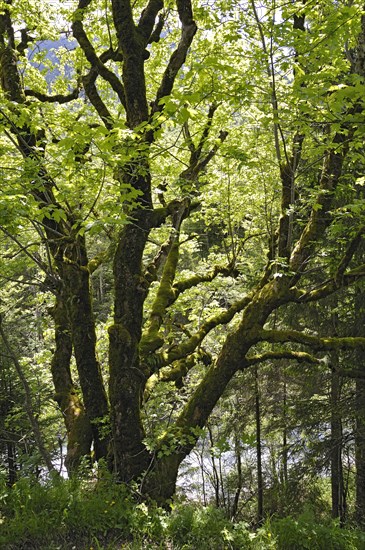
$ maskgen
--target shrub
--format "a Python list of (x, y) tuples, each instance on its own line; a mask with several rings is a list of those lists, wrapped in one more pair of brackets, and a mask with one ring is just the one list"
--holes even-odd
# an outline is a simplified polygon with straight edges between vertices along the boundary
[(210, 506), (205, 508), (184, 504), (175, 508), (170, 518), (168, 528), (168, 532), (174, 544), (183, 550), (201, 548), (205, 550), (236, 549), (240, 549), (248, 547), (250, 542), (249, 533), (243, 523), (235, 525), (226, 519), (223, 511)]
[(1, 493), (2, 497), (0, 505), (0, 546), (10, 549), (31, 548), (42, 549), (59, 548), (86, 547), (91, 541), (126, 540), (144, 541), (148, 539), (157, 539), (163, 535), (164, 512), (157, 509), (148, 510), (145, 505), (134, 502), (125, 486), (107, 481), (87, 484), (79, 481), (59, 480), (43, 484), (27, 479), (22, 479), (10, 490), (3, 486)]
[(295, 519), (289, 517), (268, 521), (255, 532), (250, 532), (244, 522), (234, 524), (226, 518), (223, 511), (212, 507), (203, 507), (186, 503), (175, 506), (170, 515), (156, 506), (136, 502), (125, 485), (116, 483), (111, 479), (106, 478), (97, 482), (59, 479), (43, 483), (29, 479), (21, 479), (9, 490), (4, 482), (0, 487), (0, 547), (9, 550), (87, 550), (120, 550), (169, 549), (176, 550), (365, 550), (365, 532), (341, 529), (336, 523), (317, 524), (313, 516), (307, 514)]
[(365, 541), (364, 534), (357, 530), (341, 529), (335, 521), (328, 525), (324, 525), (306, 520), (300, 517), (296, 520), (288, 517), (287, 518), (279, 519), (272, 522), (272, 530), (277, 539), (278, 548), (281, 550), (358, 550), (365, 549)]

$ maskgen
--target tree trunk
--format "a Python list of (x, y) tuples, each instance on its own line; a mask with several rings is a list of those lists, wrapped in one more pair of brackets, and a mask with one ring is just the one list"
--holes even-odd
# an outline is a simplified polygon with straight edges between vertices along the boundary
[(16, 447), (14, 441), (8, 439), (7, 444), (7, 452), (8, 472), (8, 476), (7, 483), (8, 487), (12, 487), (16, 483), (17, 477), (16, 453)]
[[(361, 526), (365, 526), (365, 381), (362, 377), (356, 380), (355, 393), (356, 391), (355, 400), (356, 407), (355, 424), (355, 452), (356, 474), (356, 492), (355, 513), (357, 522)], [(356, 314), (355, 319), (356, 321), (355, 334), (362, 336), (364, 332), (365, 311), (364, 306), (364, 293), (359, 289), (355, 295), (355, 310)], [(355, 352), (354, 356), (356, 362), (360, 367), (364, 365), (364, 358), (362, 352)]]
[(282, 416), (283, 422), (283, 430), (282, 437), (283, 435), (282, 444), (282, 482), (286, 488), (288, 480), (288, 455), (287, 432), (287, 385), (285, 367), (282, 371), (283, 377), (283, 412)]
[(65, 259), (60, 267), (63, 287), (63, 293), (66, 298), (66, 306), (71, 332), (72, 342), (86, 413), (91, 425), (96, 460), (107, 456), (109, 437), (102, 431), (102, 422), (108, 416), (108, 405), (100, 367), (96, 355), (96, 337), (90, 286), (90, 278), (87, 266), (87, 259), (84, 240), (80, 238), (67, 252), (69, 256), (67, 263)]
[(256, 435), (256, 452), (257, 474), (257, 523), (258, 525), (262, 524), (263, 520), (263, 485), (262, 462), (261, 428), (261, 417), (260, 394), (259, 385), (258, 370), (255, 366), (255, 413)]
[(50, 312), (54, 320), (55, 326), (55, 340), (56, 348), (52, 359), (51, 366), (52, 377), (55, 390), (55, 399), (59, 406), (63, 416), (67, 432), (67, 452), (65, 463), (69, 476), (72, 476), (77, 470), (83, 456), (90, 456), (92, 439), (92, 434), (91, 425), (85, 411), (82, 401), (78, 395), (71, 376), (70, 363), (72, 352), (72, 344), (66, 308), (63, 297), (59, 294), (56, 299), (55, 305)]
[(213, 476), (212, 475), (215, 500), (215, 505), (218, 509), (220, 506), (220, 487), (218, 470), (216, 464), (214, 453), (212, 450), (214, 446), (214, 442), (212, 430), (210, 426), (211, 425), (208, 425), (208, 429), (210, 445), (211, 449), (211, 456)]
[[(39, 153), (46, 150), (44, 141), (45, 131), (38, 132), (25, 124), (19, 128), (14, 125), (12, 129), (16, 136), (19, 150), (25, 159), (30, 159), (37, 167), (36, 181), (42, 182), (41, 186), (34, 185), (30, 190), (41, 209), (47, 206), (50, 212), (58, 208), (65, 212), (66, 220), (58, 220), (45, 216), (42, 220), (48, 246), (56, 265), (63, 289), (70, 326), (75, 357), (87, 415), (91, 422), (96, 460), (107, 455), (108, 439), (100, 433), (100, 420), (108, 414), (107, 399), (96, 354), (96, 340), (90, 290), (89, 274), (85, 238), (75, 233), (75, 228), (77, 215), (61, 208), (54, 195), (54, 182), (44, 167), (44, 153)], [(19, 105), (24, 104), (25, 96), (18, 67), (16, 53), (11, 46), (11, 40), (4, 42), (5, 34), (9, 39), (13, 32), (10, 15), (7, 11), (0, 15), (0, 33), (3, 41), (0, 45), (0, 72), (2, 89), (9, 100)]]
[(356, 502), (355, 506), (356, 510), (356, 518), (358, 523), (363, 526), (365, 523), (365, 381), (362, 379), (356, 379), (356, 413), (355, 436), (355, 444), (356, 448), (355, 452), (356, 470)]
[[(342, 424), (341, 413), (339, 408), (340, 402), (341, 387), (339, 375), (333, 371), (331, 379), (331, 481), (332, 503), (332, 518), (340, 518), (340, 524), (343, 525), (345, 518), (345, 508), (346, 508), (343, 476), (342, 453)], [(332, 361), (337, 361), (337, 357), (333, 352)]]
[(115, 294), (114, 315), (114, 323), (109, 329), (109, 392), (113, 440), (114, 470), (120, 480), (127, 482), (138, 478), (149, 466), (151, 458), (143, 443), (144, 431), (140, 415), (141, 407), (141, 402), (147, 375), (140, 363), (139, 354), (139, 346), (143, 316), (143, 305), (147, 291), (142, 274), (142, 257), (149, 230), (145, 220), (147, 216), (145, 212), (140, 212), (139, 217), (135, 213), (135, 221), (125, 227), (120, 236), (114, 263)]
[(242, 466), (241, 449), (241, 444), (237, 428), (235, 429), (234, 440), (235, 444), (234, 448), (235, 452), (237, 473), (237, 483), (233, 502), (231, 510), (231, 519), (235, 519), (238, 513), (238, 508), (240, 496), (242, 490), (243, 484)]

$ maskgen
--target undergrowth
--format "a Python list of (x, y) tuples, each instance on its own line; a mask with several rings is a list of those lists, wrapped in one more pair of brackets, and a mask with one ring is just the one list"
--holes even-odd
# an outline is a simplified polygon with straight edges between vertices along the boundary
[(160, 508), (136, 502), (131, 493), (125, 486), (116, 484), (107, 480), (96, 483), (60, 480), (44, 483), (22, 479), (10, 489), (3, 483), (0, 488), (0, 547), (9, 550), (114, 550), (118, 549), (133, 550), (153, 549), (180, 550), (271, 550), (365, 550), (365, 533), (354, 529), (342, 529), (334, 522), (323, 525), (308, 517), (273, 519), (269, 520), (259, 529), (253, 532), (245, 522), (233, 523), (227, 519), (222, 511), (213, 507), (203, 507), (186, 503), (173, 506), (170, 515)]

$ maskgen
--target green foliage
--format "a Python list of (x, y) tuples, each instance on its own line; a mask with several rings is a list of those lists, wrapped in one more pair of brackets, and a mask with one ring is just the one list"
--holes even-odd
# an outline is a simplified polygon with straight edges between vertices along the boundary
[(341, 529), (337, 523), (333, 523), (326, 525), (315, 523), (315, 521), (302, 516), (296, 520), (292, 518), (284, 518), (273, 521), (271, 527), (273, 533), (277, 540), (277, 547), (281, 550), (359, 550), (365, 548), (365, 533), (355, 530), (351, 530)]
[(58, 479), (44, 483), (23, 479), (17, 482), (11, 490), (2, 482), (0, 489), (0, 546), (8, 550), (31, 549), (37, 550), (76, 549), (112, 550), (122, 548), (131, 550), (156, 549), (193, 550), (199, 548), (206, 550), (360, 550), (365, 549), (365, 533), (356, 530), (340, 529), (337, 523), (317, 524), (311, 514), (303, 515), (297, 519), (287, 518), (267, 520), (263, 526), (253, 532), (245, 522), (234, 523), (227, 518), (222, 510), (211, 506), (205, 507), (184, 503), (175, 505), (170, 515), (155, 506), (137, 502), (125, 485), (118, 485), (106, 477), (98, 482), (77, 480), (67, 481)]
[(105, 540), (138, 540), (143, 548), (142, 540), (158, 539), (163, 534), (165, 513), (161, 509), (157, 512), (153, 508), (149, 511), (145, 504), (138, 504), (132, 499), (131, 494), (124, 485), (114, 483), (110, 480), (95, 482), (89, 482), (57, 480), (43, 484), (29, 479), (22, 479), (9, 490), (2, 482), (0, 505), (0, 546), (12, 549), (26, 548), (49, 549), (61, 544), (61, 548), (70, 548), (77, 543), (77, 548), (82, 548), (96, 539)]
[(227, 520), (222, 510), (212, 507), (195, 507), (191, 505), (181, 505), (175, 508), (170, 519), (168, 530), (173, 541), (177, 544), (179, 548), (186, 550), (200, 548), (215, 550), (226, 548), (236, 549), (248, 547), (250, 540), (248, 530), (240, 524), (236, 526)]

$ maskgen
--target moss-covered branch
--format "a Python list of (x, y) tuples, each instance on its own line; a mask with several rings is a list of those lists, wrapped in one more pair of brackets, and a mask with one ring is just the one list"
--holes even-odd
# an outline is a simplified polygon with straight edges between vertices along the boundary
[(267, 361), (281, 360), (282, 359), (294, 360), (300, 363), (305, 363), (319, 365), (325, 362), (323, 359), (317, 358), (310, 354), (305, 352), (299, 351), (284, 350), (280, 351), (271, 351), (256, 355), (246, 356), (245, 361), (245, 368), (254, 365)]
[(315, 288), (307, 291), (306, 290), (293, 287), (291, 290), (293, 297), (293, 301), (307, 303), (320, 300), (334, 293), (342, 288), (344, 288), (354, 283), (355, 281), (365, 277), (365, 264), (362, 264), (344, 274), (340, 277), (331, 278)]
[(108, 248), (95, 256), (90, 260), (89, 261), (87, 265), (87, 268), (90, 274), (94, 273), (98, 267), (99, 267), (106, 262), (112, 259), (113, 256), (116, 248), (116, 242), (112, 241)]
[(217, 314), (212, 316), (202, 324), (200, 328), (192, 335), (180, 344), (172, 347), (167, 351), (155, 355), (154, 368), (161, 368), (172, 364), (173, 362), (189, 356), (195, 351), (206, 336), (210, 332), (219, 325), (224, 325), (228, 323), (232, 320), (236, 313), (243, 310), (251, 301), (252, 295), (250, 294), (233, 304), (226, 310)]
[(326, 358), (318, 358), (308, 353), (300, 351), (283, 350), (281, 351), (274, 351), (245, 357), (244, 369), (245, 368), (267, 361), (272, 361), (285, 359), (297, 361), (299, 363), (305, 363), (311, 365), (323, 365), (327, 366), (337, 374), (341, 376), (356, 379), (365, 379), (365, 369), (357, 368), (334, 368)]
[(196, 274), (188, 278), (180, 280), (173, 285), (175, 295), (175, 299), (183, 292), (200, 284), (204, 282), (211, 282), (219, 275), (230, 277), (238, 277), (238, 271), (232, 266), (222, 266), (216, 265), (212, 270), (207, 273), (203, 274)]
[(140, 343), (140, 349), (142, 354), (151, 353), (163, 345), (163, 338), (159, 335), (159, 331), (168, 308), (174, 300), (174, 293), (172, 285), (175, 277), (179, 254), (179, 243), (177, 239), (172, 244), (168, 254), (155, 300), (152, 307), (147, 331)]
[(195, 354), (192, 356), (181, 360), (176, 362), (172, 365), (168, 367), (165, 367), (150, 376), (146, 384), (144, 396), (144, 400), (147, 401), (150, 395), (157, 384), (161, 382), (175, 382), (176, 387), (182, 387), (183, 383), (182, 380), (185, 375), (195, 366), (196, 362)]
[(360, 349), (365, 349), (365, 337), (331, 337), (325, 338), (316, 336), (293, 330), (266, 330), (262, 329), (258, 334), (259, 340), (274, 343), (286, 343), (288, 342), (302, 344), (310, 347), (315, 350)]
[[(179, 238), (182, 221), (189, 215), (190, 209), (190, 199), (187, 198), (180, 202), (179, 206), (172, 215), (173, 228), (167, 244), (162, 250), (160, 256), (156, 260), (157, 263), (165, 261), (161, 278), (156, 297), (151, 312), (147, 329), (141, 341), (140, 347), (142, 354), (150, 353), (161, 347), (163, 343), (163, 338), (159, 335), (159, 331), (166, 314), (167, 308), (176, 300), (173, 285), (176, 274), (179, 256)], [(157, 271), (149, 271), (150, 280), (157, 275)], [(156, 264), (151, 264), (155, 268)]]

